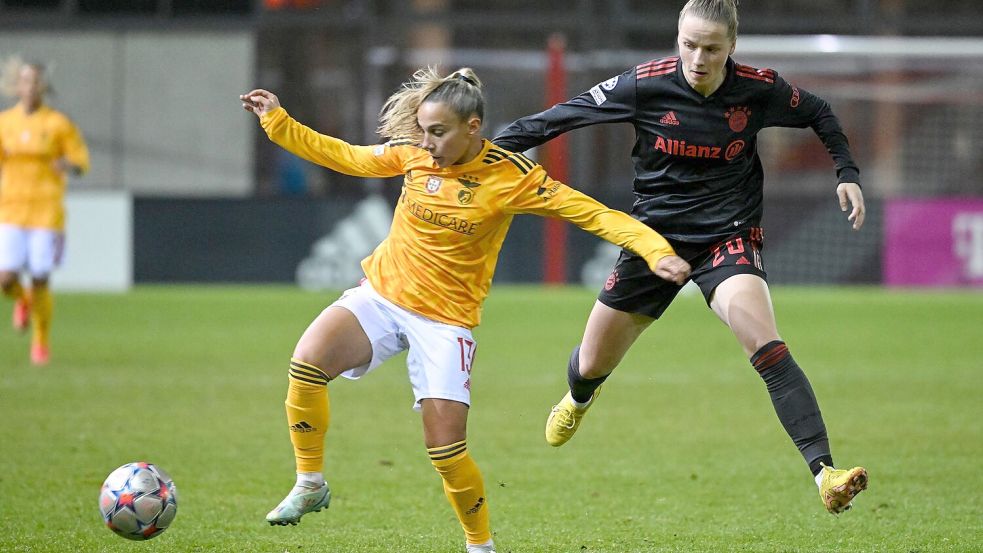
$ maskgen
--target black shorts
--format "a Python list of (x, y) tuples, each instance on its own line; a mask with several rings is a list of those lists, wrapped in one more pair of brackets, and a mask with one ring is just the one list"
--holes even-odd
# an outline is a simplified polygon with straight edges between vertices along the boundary
[[(738, 232), (723, 241), (712, 243), (690, 243), (668, 240), (676, 252), (692, 266), (691, 279), (699, 286), (708, 304), (716, 287), (729, 277), (739, 274), (753, 274), (767, 280), (762, 261), (763, 230), (759, 227), (753, 227)], [(658, 319), (668, 307), (682, 287), (659, 277), (652, 273), (644, 259), (630, 252), (622, 251), (613, 271), (607, 280), (597, 299), (602, 303), (616, 310), (643, 315)]]

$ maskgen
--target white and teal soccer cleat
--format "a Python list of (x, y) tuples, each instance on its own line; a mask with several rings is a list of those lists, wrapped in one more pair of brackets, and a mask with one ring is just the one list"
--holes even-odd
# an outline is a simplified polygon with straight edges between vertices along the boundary
[(832, 514), (839, 514), (851, 508), (851, 502), (856, 495), (867, 488), (868, 482), (867, 471), (862, 467), (856, 467), (846, 470), (839, 470), (824, 465), (822, 469), (822, 477), (820, 487), (820, 495), (827, 510)]
[(466, 553), (496, 553), (494, 544), (492, 540), (486, 542), (481, 544), (466, 544)]
[(266, 515), (266, 521), (271, 525), (296, 525), (304, 514), (318, 511), (329, 506), (331, 493), (327, 483), (317, 488), (307, 488), (295, 486), (274, 510)]

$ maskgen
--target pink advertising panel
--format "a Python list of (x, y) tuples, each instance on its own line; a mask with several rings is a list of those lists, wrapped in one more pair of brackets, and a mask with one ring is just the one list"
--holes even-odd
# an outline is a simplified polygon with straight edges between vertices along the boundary
[(966, 286), (983, 287), (983, 198), (948, 199), (909, 199), (889, 200), (885, 213), (885, 235), (883, 257), (884, 283), (895, 286)]

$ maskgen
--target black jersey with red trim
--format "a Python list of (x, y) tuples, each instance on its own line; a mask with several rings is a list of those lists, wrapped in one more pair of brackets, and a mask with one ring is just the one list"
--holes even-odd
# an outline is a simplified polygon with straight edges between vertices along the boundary
[(635, 127), (636, 139), (632, 154), (635, 172), (633, 215), (666, 237), (683, 242), (713, 242), (733, 234), (738, 230), (759, 226), (762, 215), (763, 171), (757, 149), (757, 133), (765, 127), (811, 127), (822, 141), (833, 159), (839, 182), (859, 182), (859, 171), (851, 156), (848, 142), (835, 115), (826, 101), (785, 81), (771, 69), (758, 69), (727, 60), (725, 80), (709, 98), (695, 91), (686, 81), (679, 58), (674, 56), (645, 62), (597, 85), (580, 95), (537, 114), (518, 119), (492, 141), (511, 151), (525, 151), (568, 131), (593, 124), (627, 122)]

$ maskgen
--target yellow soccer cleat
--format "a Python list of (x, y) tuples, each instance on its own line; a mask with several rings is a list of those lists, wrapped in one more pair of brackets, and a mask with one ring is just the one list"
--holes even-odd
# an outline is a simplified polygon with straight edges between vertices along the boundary
[(594, 402), (599, 394), (600, 386), (593, 393), (587, 406), (581, 410), (576, 407), (569, 391), (558, 404), (553, 407), (546, 423), (545, 434), (546, 440), (551, 446), (558, 447), (567, 442), (575, 433), (583, 416)]
[(868, 477), (866, 469), (862, 467), (856, 467), (846, 470), (839, 470), (823, 465), (820, 489), (820, 495), (827, 510), (832, 514), (839, 514), (850, 509), (852, 499), (868, 486)]

